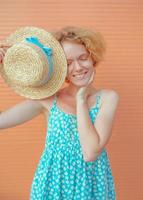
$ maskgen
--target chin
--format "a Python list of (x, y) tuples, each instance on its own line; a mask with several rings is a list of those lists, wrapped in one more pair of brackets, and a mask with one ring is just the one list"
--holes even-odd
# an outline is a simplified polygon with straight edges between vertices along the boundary
[(82, 86), (86, 86), (88, 82), (89, 81), (85, 81), (83, 80), (81, 81), (75, 81), (71, 82), (72, 85), (79, 86), (79, 87)]

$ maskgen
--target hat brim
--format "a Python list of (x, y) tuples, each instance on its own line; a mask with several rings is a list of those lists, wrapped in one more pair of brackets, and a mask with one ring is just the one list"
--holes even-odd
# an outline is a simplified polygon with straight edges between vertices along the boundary
[(53, 61), (54, 69), (53, 74), (51, 78), (47, 83), (42, 86), (36, 87), (23, 87), (19, 85), (17, 85), (11, 81), (10, 81), (9, 77), (7, 77), (3, 67), (0, 68), (0, 71), (1, 75), (9, 87), (11, 87), (15, 92), (21, 96), (26, 97), (32, 99), (43, 99), (47, 97), (51, 96), (57, 92), (62, 86), (65, 80), (65, 78), (67, 74), (67, 62), (65, 54), (60, 44), (52, 34), (43, 29), (35, 27), (22, 27), (10, 35), (6, 40), (9, 43), (14, 44), (18, 43), (22, 41), (27, 37), (29, 37), (34, 36), (38, 38), (40, 42), (46, 46), (51, 47), (53, 51)]

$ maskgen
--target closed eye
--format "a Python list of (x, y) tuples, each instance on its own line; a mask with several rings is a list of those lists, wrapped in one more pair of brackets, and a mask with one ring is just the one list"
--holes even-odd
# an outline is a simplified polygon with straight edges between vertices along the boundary
[[(89, 56), (88, 54), (84, 55), (86, 54), (82, 55), (77, 59), (82, 60), (86, 60), (90, 57)], [(71, 60), (67, 60), (67, 65), (73, 64), (72, 63), (72, 61)]]
[(89, 55), (86, 54), (86, 55), (81, 56), (80, 59), (81, 60), (87, 60), (89, 56)]
[(80, 58), (80, 60), (86, 60), (88, 58)]

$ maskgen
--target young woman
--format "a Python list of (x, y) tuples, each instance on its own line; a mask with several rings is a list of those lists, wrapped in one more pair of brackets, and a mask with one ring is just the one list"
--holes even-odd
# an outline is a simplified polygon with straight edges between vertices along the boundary
[[(66, 79), (67, 85), (52, 96), (41, 100), (27, 100), (5, 111), (0, 114), (0, 129), (2, 129), (16, 126), (30, 120), (42, 112), (45, 114), (48, 124), (47, 134), (45, 143), (45, 147), (36, 170), (32, 184), (30, 198), (32, 200), (111, 200), (115, 200), (116, 198), (115, 186), (109, 159), (105, 147), (111, 136), (113, 123), (119, 99), (118, 93), (112, 89), (97, 89), (92, 84), (95, 77), (97, 65), (102, 61), (105, 50), (105, 45), (104, 40), (101, 34), (84, 28), (72, 27), (66, 27), (56, 32), (52, 32), (60, 43), (66, 55), (68, 66), (68, 71)], [(1, 46), (0, 60), (2, 63), (7, 47), (6, 46)], [(20, 111), (24, 114), (21, 116), (17, 115)]]

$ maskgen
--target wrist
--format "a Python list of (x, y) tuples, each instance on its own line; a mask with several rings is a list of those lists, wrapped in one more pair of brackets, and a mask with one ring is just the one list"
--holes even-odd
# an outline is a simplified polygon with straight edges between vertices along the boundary
[(80, 98), (77, 97), (77, 103), (80, 104), (86, 104), (87, 103), (86, 99), (82, 98), (78, 97)]

